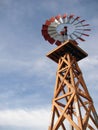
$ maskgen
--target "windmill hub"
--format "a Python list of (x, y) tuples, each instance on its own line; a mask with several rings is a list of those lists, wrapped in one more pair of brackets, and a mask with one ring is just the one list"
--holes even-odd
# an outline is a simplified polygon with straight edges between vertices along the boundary
[(57, 28), (57, 32), (60, 34), (61, 31), (63, 31), (64, 27), (67, 27), (67, 34), (69, 35), (73, 33), (75, 29), (76, 28), (72, 25), (68, 24), (60, 24)]

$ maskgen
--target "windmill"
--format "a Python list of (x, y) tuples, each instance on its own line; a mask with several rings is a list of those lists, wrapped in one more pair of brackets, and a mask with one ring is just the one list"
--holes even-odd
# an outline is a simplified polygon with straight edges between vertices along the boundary
[(52, 113), (51, 122), (48, 130), (97, 130), (98, 128), (98, 118), (97, 113), (94, 106), (93, 101), (90, 95), (84, 80), (83, 77), (82, 73), (77, 62), (88, 56), (88, 54), (83, 50), (79, 47), (77, 42), (78, 40), (83, 41), (85, 41), (83, 37), (88, 36), (90, 36), (86, 33), (90, 31), (89, 26), (90, 25), (85, 23), (85, 20), (81, 20), (81, 19), (78, 15), (77, 17), (72, 14), (70, 15), (65, 14), (63, 15), (58, 15), (55, 17), (51, 17), (48, 21), (47, 19), (45, 23), (42, 27), (42, 34), (45, 39), (46, 40), (51, 44), (56, 44), (57, 46), (56, 48), (48, 53), (47, 56), (48, 57), (58, 64), (58, 66), (56, 74), (56, 81), (54, 90), (54, 94), (52, 102), (52, 110), (51, 115)]

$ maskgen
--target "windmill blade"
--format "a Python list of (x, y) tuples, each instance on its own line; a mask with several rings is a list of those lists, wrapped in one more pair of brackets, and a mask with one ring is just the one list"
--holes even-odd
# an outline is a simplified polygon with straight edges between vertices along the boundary
[(42, 25), (42, 30), (48, 30), (48, 26), (46, 25)]
[(49, 35), (47, 30), (42, 30), (42, 35), (44, 36), (45, 40), (46, 40), (50, 39), (50, 35)]
[(50, 34), (51, 37), (55, 39), (56, 36), (57, 38), (58, 34), (59, 33), (57, 33)]
[(48, 25), (43, 25), (43, 27), (45, 27), (50, 28), (48, 27), (52, 28), (56, 28), (55, 27)]
[(74, 35), (77, 39), (79, 36), (77, 34), (73, 33), (71, 34)]
[(77, 23), (73, 24), (74, 25), (76, 25), (80, 23), (82, 23), (86, 20), (82, 20)]
[(84, 41), (85, 41), (83, 38), (79, 37), (78, 38), (79, 40)]
[(75, 39), (71, 36), (73, 35), (69, 35), (69, 38), (70, 36), (71, 40), (73, 40)]
[(42, 30), (41, 29), (42, 33), (43, 36), (48, 35), (48, 31), (46, 30)]
[(42, 33), (42, 34), (45, 40), (46, 40), (50, 39), (50, 35), (49, 34), (44, 32), (43, 30)]
[(53, 19), (54, 19), (55, 24), (59, 25), (61, 23), (58, 21), (59, 20), (54, 17)]
[(56, 30), (56, 28), (52, 26), (43, 25), (42, 28), (42, 30), (47, 30), (45, 31), (52, 30), (52, 31)]
[(65, 20), (66, 20), (66, 23), (69, 23), (70, 21), (70, 17), (68, 15)]
[(52, 35), (58, 33), (55, 31), (48, 31), (48, 34)]
[(87, 34), (76, 31), (73, 32), (78, 33), (85, 36), (90, 36)]
[(84, 26), (89, 26), (89, 24), (84, 24), (86, 25), (81, 25)]
[(73, 19), (74, 15), (72, 14), (68, 17), (68, 21), (66, 22), (70, 23), (71, 19)]
[(52, 23), (51, 22), (50, 20), (46, 20), (45, 25), (49, 25), (48, 26)]
[(50, 38), (47, 40), (51, 43), (49, 44), (52, 44), (56, 41), (52, 38)]
[(55, 22), (53, 23), (52, 23), (48, 26), (51, 27), (55, 27), (55, 28), (60, 24), (56, 24)]
[(71, 23), (72, 24), (80, 18), (78, 15)]
[(61, 15), (57, 15), (55, 18), (61, 23), (63, 23), (63, 19), (62, 19)]
[(62, 16), (60, 14), (54, 17), (58, 20), (60, 20), (58, 19)]
[(61, 42), (57, 40), (55, 43), (57, 46), (61, 45)]
[(49, 26), (53, 26), (52, 25), (50, 25), (54, 23), (56, 27), (57, 25), (59, 24), (55, 22), (55, 18), (53, 16), (50, 20), (46, 20), (45, 25)]
[(54, 20), (54, 22), (50, 22), (52, 23), (48, 26), (51, 27), (55, 27), (55, 28), (61, 23), (58, 22), (57, 24)]
[(89, 24), (83, 24), (85, 25), (74, 26), (77, 28), (78, 27), (89, 26)]
[(88, 34), (80, 33), (85, 36), (90, 36)]
[(66, 24), (67, 22), (67, 17), (65, 18), (63, 18), (63, 23)]
[(49, 34), (45, 35), (47, 34), (44, 35), (42, 34), (44, 38), (46, 41), (50, 38)]
[(54, 39), (50, 37), (50, 36), (46, 30), (42, 30), (42, 34), (44, 37), (46, 41), (47, 39), (50, 43), (51, 44), (52, 44), (56, 41)]
[(61, 16), (59, 20), (61, 24), (62, 22), (63, 24), (63, 20)]
[(77, 29), (75, 30), (87, 31), (91, 31), (91, 29)]
[(55, 38), (55, 40), (58, 40), (62, 42), (64, 41), (64, 37), (62, 35), (58, 34)]
[(48, 31), (56, 31), (56, 28), (54, 27), (49, 26), (48, 29)]
[(61, 17), (64, 18), (68, 17), (67, 16), (67, 14), (65, 14)]
[(57, 19), (55, 19), (55, 24), (56, 22), (58, 26), (60, 23)]
[(42, 30), (55, 30), (56, 28), (52, 26), (43, 25), (42, 28)]
[(72, 14), (68, 17), (73, 18), (74, 16), (74, 14)]
[(63, 42), (64, 40), (65, 39), (61, 36), (63, 35), (61, 35), (57, 33), (58, 34), (52, 34), (51, 37), (54, 38), (55, 41), (59, 40), (59, 41)]
[(50, 20), (52, 22), (56, 21), (55, 20), (55, 17), (51, 17)]
[(56, 28), (50, 28), (49, 26), (48, 31), (56, 31)]
[(82, 41), (86, 41), (85, 40), (74, 33), (72, 34), (78, 39)]
[(68, 14), (64, 14), (62, 17), (63, 21), (63, 23), (66, 23), (67, 15)]
[(60, 23), (57, 19), (54, 18), (56, 17), (51, 17), (50, 21), (51, 21), (50, 27), (51, 26), (57, 27)]

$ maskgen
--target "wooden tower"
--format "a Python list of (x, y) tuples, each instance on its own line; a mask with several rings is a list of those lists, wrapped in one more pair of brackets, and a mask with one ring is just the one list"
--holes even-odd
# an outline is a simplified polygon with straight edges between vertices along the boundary
[(89, 93), (82, 75), (82, 73), (79, 67), (77, 62), (81, 60), (87, 56), (87, 53), (82, 50), (77, 44), (76, 41), (68, 40), (62, 44), (52, 51), (47, 54), (47, 56), (58, 64), (58, 67), (56, 75), (56, 82), (55, 86), (54, 95), (52, 102), (52, 113), (51, 122), (48, 130), (97, 130), (98, 128), (98, 117), (96, 111), (94, 107), (93, 101)]

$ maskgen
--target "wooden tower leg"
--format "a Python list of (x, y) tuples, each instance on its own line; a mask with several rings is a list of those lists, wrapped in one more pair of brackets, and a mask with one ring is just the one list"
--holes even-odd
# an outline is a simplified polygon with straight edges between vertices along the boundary
[(49, 130), (97, 130), (98, 128), (98, 117), (95, 109), (93, 103), (92, 98), (91, 98), (86, 86), (86, 85), (82, 76), (82, 73), (79, 67), (75, 57), (70, 54), (71, 53), (66, 53), (65, 55), (59, 58), (58, 67), (58, 69), (56, 75), (56, 82), (52, 104), (52, 116), (51, 123), (49, 127)]

